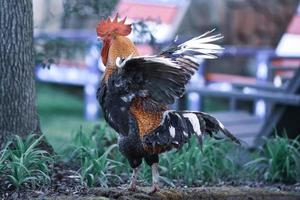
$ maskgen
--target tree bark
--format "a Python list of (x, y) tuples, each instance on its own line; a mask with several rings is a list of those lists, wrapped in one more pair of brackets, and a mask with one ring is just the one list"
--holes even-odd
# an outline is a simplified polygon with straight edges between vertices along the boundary
[(35, 98), (36, 94), (35, 90), (34, 71), (33, 32), (33, 15), (32, 0), (0, 0), (0, 146), (2, 146), (6, 140), (15, 134), (19, 135), (23, 137), (31, 133), (41, 134), (40, 125), (36, 107), (36, 102)]

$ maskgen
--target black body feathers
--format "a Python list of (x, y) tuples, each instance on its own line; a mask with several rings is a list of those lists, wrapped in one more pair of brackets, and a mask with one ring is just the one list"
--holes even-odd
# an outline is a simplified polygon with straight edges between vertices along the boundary
[[(184, 94), (185, 86), (193, 74), (197, 71), (199, 64), (199, 57), (206, 58), (216, 58), (215, 54), (221, 52), (223, 48), (217, 45), (210, 43), (223, 38), (220, 34), (214, 35), (210, 35), (211, 31), (196, 37), (182, 44), (171, 47), (157, 56), (152, 56), (117, 58), (115, 67), (107, 80), (103, 80), (97, 92), (97, 97), (104, 113), (104, 117), (111, 127), (115, 129), (119, 134), (119, 147), (122, 154), (128, 158), (130, 165), (134, 168), (140, 165), (143, 157), (149, 165), (158, 161), (158, 155), (156, 154), (175, 148), (180, 148), (190, 138), (192, 134), (196, 135), (201, 144), (205, 132), (211, 135), (215, 132), (221, 131), (237, 143), (238, 141), (217, 119), (205, 113), (199, 112), (181, 111), (165, 111), (168, 104), (173, 104), (175, 99), (180, 97)], [(142, 98), (141, 110), (148, 112), (155, 112), (163, 116), (161, 121), (153, 131), (141, 134), (139, 133), (138, 122), (130, 109), (135, 98)]]

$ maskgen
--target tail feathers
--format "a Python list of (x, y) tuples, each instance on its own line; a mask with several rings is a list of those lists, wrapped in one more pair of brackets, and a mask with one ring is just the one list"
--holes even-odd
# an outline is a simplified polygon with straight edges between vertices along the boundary
[(183, 116), (187, 123), (189, 123), (193, 126), (187, 131), (191, 132), (195, 133), (195, 134), (198, 138), (200, 144), (202, 144), (203, 135), (205, 134), (209, 134), (211, 136), (216, 138), (215, 132), (216, 133), (217, 133), (221, 131), (226, 136), (236, 143), (240, 144), (240, 141), (232, 134), (227, 130), (221, 122), (214, 117), (206, 113), (202, 112), (198, 112), (182, 111), (183, 112), (177, 112)]
[(201, 118), (204, 119), (205, 123), (205, 131), (211, 136), (213, 136), (214, 133), (217, 132), (221, 131), (226, 136), (238, 144), (240, 144), (240, 141), (228, 130), (224, 127), (224, 126), (219, 120), (212, 116), (206, 113), (200, 112), (195, 113)]
[(173, 148), (179, 148), (188, 141), (192, 134), (196, 135), (201, 146), (202, 146), (203, 138), (204, 134), (208, 134), (213, 137), (217, 138), (215, 133), (222, 132), (233, 141), (240, 144), (240, 141), (227, 130), (221, 122), (212, 116), (206, 113), (201, 112), (181, 111), (174, 111), (170, 110), (164, 112), (163, 118), (159, 127), (158, 127), (150, 133), (145, 135), (143, 138), (144, 149), (152, 153), (161, 153), (169, 150)]

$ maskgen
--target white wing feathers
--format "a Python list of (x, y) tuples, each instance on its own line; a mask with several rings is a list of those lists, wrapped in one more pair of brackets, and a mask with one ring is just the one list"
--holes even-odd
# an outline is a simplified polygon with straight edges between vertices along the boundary
[[(176, 50), (170, 53), (176, 57), (180, 55), (183, 60), (181, 58), (181, 62), (186, 62), (190, 61), (192, 63), (188, 63), (188, 65), (194, 65), (194, 70), (197, 70), (198, 65), (194, 64), (199, 63), (199, 58), (209, 59), (213, 59), (217, 58), (217, 54), (223, 53), (224, 48), (219, 45), (212, 43), (219, 40), (224, 37), (220, 34), (210, 35), (215, 29), (207, 32), (197, 37), (195, 37), (177, 46)], [(181, 69), (181, 66), (170, 57), (145, 56), (134, 56), (130, 55), (130, 56), (126, 58), (122, 58), (122, 60), (119, 56), (116, 60), (116, 66), (119, 68), (123, 68), (129, 60), (136, 60), (143, 59), (144, 61), (148, 61), (165, 64), (171, 67)]]
[(180, 48), (173, 53), (174, 54), (184, 54), (189, 55), (189, 53), (200, 58), (213, 59), (218, 57), (214, 54), (220, 54), (225, 49), (220, 46), (212, 43), (213, 42), (217, 41), (223, 38), (224, 37), (220, 34), (213, 35), (207, 36), (215, 30), (211, 30), (199, 36), (185, 42), (177, 46)]

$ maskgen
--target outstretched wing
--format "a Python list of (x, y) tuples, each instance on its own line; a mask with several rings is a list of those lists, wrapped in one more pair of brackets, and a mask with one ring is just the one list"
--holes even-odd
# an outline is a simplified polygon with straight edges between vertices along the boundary
[(145, 107), (149, 106), (154, 109), (161, 105), (173, 104), (175, 99), (182, 96), (185, 90), (185, 86), (193, 74), (197, 71), (200, 57), (209, 59), (216, 58), (215, 54), (223, 50), (219, 45), (212, 44), (210, 43), (223, 38), (220, 34), (209, 36), (212, 31), (211, 31), (192, 39), (180, 45), (171, 47), (157, 56), (130, 57), (125, 59), (119, 58), (117, 59), (116, 64), (119, 68), (110, 76), (108, 83), (108, 87), (113, 87), (112, 89), (120, 94), (124, 102), (131, 102), (134, 97), (146, 97)]

